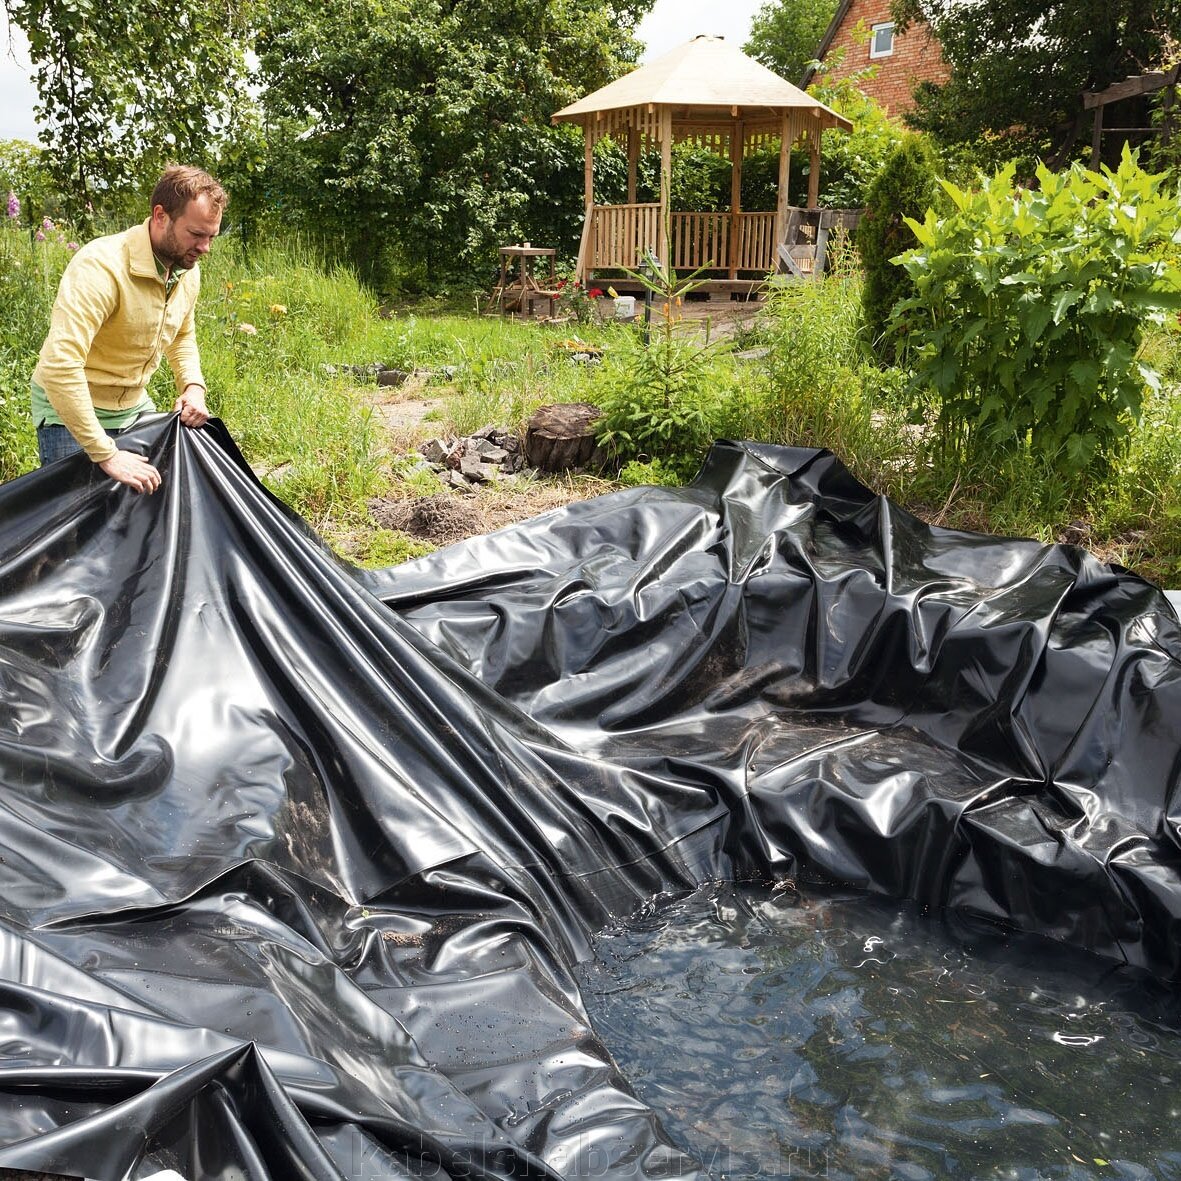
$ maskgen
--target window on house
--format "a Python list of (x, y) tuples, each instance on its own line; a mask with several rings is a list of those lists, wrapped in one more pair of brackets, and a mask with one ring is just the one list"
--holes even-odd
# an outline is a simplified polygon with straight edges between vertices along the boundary
[(876, 24), (871, 27), (870, 58), (878, 58), (892, 55), (894, 46), (894, 31), (895, 27), (893, 21), (888, 23)]

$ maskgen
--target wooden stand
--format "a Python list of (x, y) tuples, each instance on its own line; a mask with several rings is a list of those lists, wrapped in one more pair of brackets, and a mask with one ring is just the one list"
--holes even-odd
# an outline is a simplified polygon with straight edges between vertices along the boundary
[[(536, 304), (545, 301), (549, 315), (553, 315), (559, 293), (556, 287), (555, 261), (557, 249), (536, 247), (526, 243), (522, 245), (499, 247), (500, 263), (499, 283), (493, 294), (493, 302), (501, 313), (515, 312), (522, 315), (532, 315)], [(535, 272), (534, 259), (548, 259), (548, 274), (540, 280)]]

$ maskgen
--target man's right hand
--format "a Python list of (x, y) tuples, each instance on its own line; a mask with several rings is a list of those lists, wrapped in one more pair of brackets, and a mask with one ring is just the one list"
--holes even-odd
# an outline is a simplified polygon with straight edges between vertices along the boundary
[(141, 493), (152, 493), (160, 486), (161, 476), (157, 469), (140, 455), (124, 450), (118, 450), (110, 458), (99, 463), (100, 468), (109, 476), (118, 482), (128, 486)]

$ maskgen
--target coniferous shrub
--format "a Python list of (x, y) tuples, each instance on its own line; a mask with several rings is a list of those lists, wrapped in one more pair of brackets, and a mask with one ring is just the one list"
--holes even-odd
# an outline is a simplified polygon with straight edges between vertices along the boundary
[(923, 137), (913, 134), (907, 136), (892, 152), (867, 192), (864, 215), (857, 228), (855, 240), (865, 273), (862, 295), (863, 314), (869, 337), (884, 362), (893, 361), (895, 348), (894, 341), (885, 335), (892, 311), (898, 302), (914, 294), (914, 285), (906, 270), (891, 261), (915, 245), (915, 235), (906, 222), (906, 218), (922, 219), (928, 208), (937, 202), (936, 157)]

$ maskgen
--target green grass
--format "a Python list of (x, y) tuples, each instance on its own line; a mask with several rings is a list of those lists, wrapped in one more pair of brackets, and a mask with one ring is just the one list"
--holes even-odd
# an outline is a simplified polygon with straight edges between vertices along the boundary
[[(372, 408), (379, 391), (340, 367), (375, 363), (431, 373), (422, 394), (442, 401), (429, 417), (432, 434), (468, 433), (490, 423), (520, 430), (539, 404), (600, 399), (611, 384), (627, 383), (619, 365), (636, 350), (635, 328), (613, 323), (551, 326), (457, 312), (387, 311), (347, 270), (324, 267), (314, 250), (295, 240), (245, 249), (232, 238), (218, 243), (205, 264), (197, 330), (213, 411), (224, 419), (246, 456), (277, 493), (334, 545), (362, 564), (386, 565), (426, 551), (425, 543), (373, 527), (366, 505), (372, 497), (429, 495), (439, 484), (401, 463)], [(876, 366), (861, 331), (859, 277), (851, 267), (840, 267), (821, 283), (796, 284), (777, 293), (739, 346), (767, 348), (764, 359), (738, 361), (723, 344), (695, 372), (698, 402), (710, 412), (713, 435), (830, 448), (868, 485), (940, 524), (1052, 540), (1080, 521), (1089, 547), (1166, 585), (1181, 585), (1181, 396), (1181, 341), (1175, 331), (1151, 331), (1144, 354), (1165, 375), (1165, 392), (1152, 397), (1121, 461), (1079, 495), (1048, 465), (1021, 461), (947, 466), (916, 405), (904, 371)], [(69, 255), (62, 242), (37, 243), (6, 225), (0, 241), (0, 477), (10, 478), (36, 463), (33, 433), (27, 411), (27, 382), (44, 334), (58, 277)], [(667, 480), (670, 470), (691, 470), (702, 456), (649, 455), (627, 477)], [(576, 336), (604, 349), (601, 366), (576, 362), (561, 341)], [(175, 392), (166, 365), (152, 382), (158, 406), (170, 409)]]

